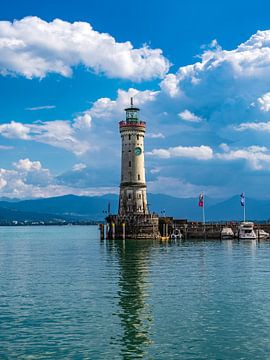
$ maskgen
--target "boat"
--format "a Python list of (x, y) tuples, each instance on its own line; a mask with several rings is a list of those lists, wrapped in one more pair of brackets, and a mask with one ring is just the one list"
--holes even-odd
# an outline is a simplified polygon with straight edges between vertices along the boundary
[(234, 234), (232, 229), (229, 227), (224, 227), (221, 232), (221, 239), (232, 239), (234, 238)]
[(260, 239), (268, 239), (270, 237), (269, 233), (268, 233), (262, 229), (260, 229), (257, 231), (257, 235), (259, 236), (256, 236)]
[(176, 228), (175, 228), (172, 233), (171, 235), (171, 239), (174, 240), (178, 240), (176, 239), (180, 240), (182, 239), (182, 235), (180, 230)]
[(248, 239), (248, 240), (257, 239), (257, 236), (254, 230), (254, 223), (252, 222), (241, 222), (238, 229), (238, 238), (243, 240)]

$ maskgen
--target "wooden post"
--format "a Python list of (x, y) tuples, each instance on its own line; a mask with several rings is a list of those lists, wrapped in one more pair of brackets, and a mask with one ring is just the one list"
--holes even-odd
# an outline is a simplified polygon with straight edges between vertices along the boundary
[(115, 223), (113, 222), (111, 223), (112, 227), (112, 238), (114, 241), (115, 237)]
[(108, 241), (109, 237), (109, 223), (106, 223), (106, 238)]
[(125, 224), (123, 221), (122, 226), (122, 232), (123, 240), (125, 240)]
[(104, 224), (99, 224), (100, 236), (100, 240), (104, 240)]

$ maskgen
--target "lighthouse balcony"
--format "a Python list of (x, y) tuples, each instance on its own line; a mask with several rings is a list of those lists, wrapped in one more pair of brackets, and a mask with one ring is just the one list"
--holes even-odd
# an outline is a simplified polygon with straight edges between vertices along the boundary
[(120, 121), (119, 123), (119, 127), (121, 128), (130, 127), (134, 127), (145, 128), (146, 124), (146, 122), (142, 121)]

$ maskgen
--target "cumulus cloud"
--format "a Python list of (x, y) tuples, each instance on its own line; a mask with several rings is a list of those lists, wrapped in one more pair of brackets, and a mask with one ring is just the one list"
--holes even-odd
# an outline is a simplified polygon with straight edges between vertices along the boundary
[(166, 159), (179, 157), (180, 158), (187, 158), (201, 160), (209, 160), (213, 158), (213, 151), (211, 147), (203, 145), (199, 146), (193, 146), (187, 147), (183, 146), (171, 147), (167, 149), (154, 149), (151, 151), (147, 153), (147, 155)]
[(37, 77), (41, 78), (50, 73), (57, 73), (63, 76), (71, 76), (72, 68), (80, 64), (93, 71), (112, 77), (124, 78), (137, 81), (163, 77), (167, 72), (170, 66), (169, 62), (163, 55), (161, 49), (151, 49), (146, 45), (136, 50), (129, 41), (123, 43), (117, 42), (110, 34), (96, 32), (88, 22), (76, 22), (72, 23), (56, 19), (51, 22), (47, 22), (37, 17), (26, 17), (20, 20), (6, 21), (0, 21), (0, 71), (1, 75), (18, 74), (30, 78)]
[(179, 80), (175, 74), (167, 74), (163, 81), (161, 82), (160, 86), (163, 92), (167, 94), (171, 97), (176, 97), (179, 95), (181, 95), (181, 90), (179, 87)]
[(13, 165), (14, 169), (9, 170), (0, 168), (0, 184), (1, 194), (6, 196), (17, 197), (21, 197), (30, 196), (31, 191), (36, 188), (39, 193), (42, 193), (42, 188), (47, 187), (52, 181), (53, 177), (49, 170), (43, 167), (39, 161), (32, 161), (27, 158), (25, 159), (21, 159), (17, 162), (14, 162)]
[(40, 171), (42, 167), (40, 162), (38, 161), (31, 161), (27, 158), (25, 159), (21, 159), (17, 162), (13, 163), (14, 167), (19, 170), (23, 170), (28, 172), (29, 171)]
[(74, 120), (73, 127), (80, 130), (87, 129), (89, 129), (91, 126), (92, 118), (89, 112), (90, 111), (85, 111), (82, 115), (78, 115)]
[(180, 67), (175, 74), (168, 73), (160, 85), (162, 94), (167, 104), (185, 120), (197, 119), (190, 115), (196, 113), (197, 109), (200, 109), (200, 117), (207, 119), (212, 128), (219, 133), (222, 129), (224, 125), (229, 125), (234, 123), (257, 121), (263, 120), (270, 108), (270, 95), (269, 91), (270, 85), (270, 30), (265, 31), (259, 31), (248, 40), (232, 50), (224, 50), (215, 42), (202, 54), (199, 61), (193, 64)]
[[(15, 198), (38, 198), (54, 196), (59, 196), (68, 194), (87, 195), (100, 195), (108, 193), (118, 193), (118, 187), (92, 187), (84, 188), (74, 187), (58, 182), (58, 178), (52, 175), (50, 171), (42, 166), (41, 161), (32, 161), (27, 158), (25, 159), (21, 159), (13, 163), (13, 169), (6, 169), (0, 168), (0, 195)], [(77, 164), (78, 166), (83, 164)]]
[(187, 109), (185, 109), (185, 110), (179, 113), (178, 115), (182, 120), (190, 122), (201, 122), (202, 120), (202, 118), (196, 115)]
[(14, 138), (26, 140), (30, 139), (29, 134), (30, 130), (29, 127), (28, 127), (21, 123), (13, 121), (12, 121), (9, 123), (0, 125), (0, 134), (8, 138)]
[[(185, 162), (185, 175), (187, 182), (192, 184), (192, 180), (202, 169), (209, 182), (218, 177), (225, 167), (229, 171), (252, 176), (252, 171), (265, 170), (269, 170), (269, 154), (267, 134), (270, 129), (269, 113), (270, 65), (270, 30), (257, 33), (247, 41), (230, 51), (224, 50), (215, 43), (205, 50), (200, 59), (196, 63), (179, 68), (175, 74), (167, 74), (160, 84), (160, 89), (140, 91), (136, 89), (119, 90), (113, 98), (104, 97), (95, 101), (91, 107), (71, 121), (41, 122), (33, 124), (26, 124), (14, 122), (0, 125), (0, 133), (7, 138), (14, 138), (37, 141), (64, 148), (77, 154), (85, 154), (92, 146), (92, 139), (103, 148), (98, 157), (87, 159), (87, 165), (91, 161), (96, 164), (97, 175), (102, 168), (116, 169), (120, 162), (119, 136), (117, 132), (117, 122), (124, 118), (124, 108), (130, 105), (130, 97), (134, 96), (134, 105), (141, 108), (142, 118), (147, 120), (147, 135), (151, 140), (146, 145), (147, 152), (146, 165), (150, 168), (151, 179), (159, 175), (154, 169), (159, 168), (161, 158), (171, 160), (162, 162), (162, 171), (167, 174), (173, 168), (174, 174), (179, 168), (174, 164), (179, 164), (181, 158), (190, 160)], [(198, 126), (188, 126), (188, 122), (197, 118), (208, 120), (198, 122)], [(206, 160), (211, 163), (211, 167), (204, 166)], [(11, 46), (19, 46), (15, 40)], [(184, 121), (179, 121), (179, 113), (181, 116)], [(162, 135), (166, 138), (166, 148)]]
[(217, 159), (228, 161), (245, 160), (248, 164), (253, 170), (261, 170), (265, 169), (270, 170), (270, 153), (269, 149), (263, 146), (253, 146), (255, 145), (240, 149), (231, 149), (228, 147), (224, 153), (218, 153), (215, 155)]
[(155, 102), (160, 91), (153, 91), (149, 90), (141, 91), (130, 87), (127, 91), (120, 89), (118, 90), (116, 99), (112, 100), (109, 98), (101, 98), (97, 100), (89, 110), (90, 115), (94, 118), (99, 119), (103, 119), (107, 120), (112, 119), (124, 114), (124, 109), (130, 105), (130, 98), (133, 97), (133, 102), (136, 107), (141, 107), (152, 102)]
[(266, 122), (252, 122), (242, 123), (237, 126), (233, 126), (236, 131), (241, 131), (250, 130), (264, 132), (269, 132), (270, 130), (270, 121)]
[(70, 151), (77, 155), (81, 155), (90, 149), (90, 144), (79, 136), (91, 127), (91, 117), (86, 113), (75, 118), (73, 122), (61, 120), (49, 121), (44, 122), (40, 121), (32, 124), (23, 124), (19, 122), (12, 121), (9, 123), (0, 125), (0, 134), (5, 137), (11, 139), (18, 139), (38, 142), (43, 143)]
[[(16, 139), (39, 142), (70, 151), (79, 156), (84, 154), (91, 149), (96, 149), (104, 143), (107, 148), (109, 142), (118, 140), (117, 134), (111, 135), (110, 129), (114, 127), (114, 123), (108, 126), (107, 121), (115, 120), (115, 124), (124, 117), (124, 108), (128, 107), (130, 103), (130, 98), (133, 97), (134, 104), (140, 107), (154, 102), (159, 92), (149, 90), (141, 91), (131, 88), (126, 91), (119, 89), (116, 100), (112, 100), (108, 98), (103, 98), (99, 99), (88, 109), (74, 117), (72, 121), (64, 120), (42, 121), (37, 121), (33, 123), (25, 123), (14, 121), (0, 125), (0, 135), (9, 139)], [(165, 136), (161, 133), (151, 133), (149, 137), (157, 138), (161, 138)], [(92, 131), (93, 120), (95, 120), (95, 132)], [(100, 135), (103, 139), (103, 142), (100, 142)]]
[(154, 149), (150, 152), (147, 153), (147, 155), (158, 158), (163, 159), (186, 158), (204, 161), (208, 160), (223, 161), (246, 161), (249, 167), (253, 170), (270, 170), (270, 151), (267, 147), (263, 146), (254, 145), (246, 147), (240, 148), (231, 148), (228, 144), (222, 143), (219, 147), (223, 152), (215, 151), (210, 147), (202, 145), (195, 147), (185, 147), (181, 146), (173, 147), (166, 149)]
[(270, 109), (270, 92), (268, 92), (266, 93), (259, 98), (258, 99), (258, 103), (260, 107), (260, 109), (264, 112), (268, 112)]

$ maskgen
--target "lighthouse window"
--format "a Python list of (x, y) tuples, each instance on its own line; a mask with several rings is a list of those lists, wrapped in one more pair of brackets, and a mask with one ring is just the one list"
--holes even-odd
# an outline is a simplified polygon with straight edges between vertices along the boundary
[(138, 180), (140, 180), (140, 174), (138, 174)]
[(129, 140), (131, 140), (131, 135), (129, 133)]
[(137, 135), (137, 140), (139, 140), (139, 135)]
[(129, 167), (131, 167), (131, 161), (129, 161)]
[(129, 192), (128, 197), (128, 199), (131, 199), (131, 194)]

